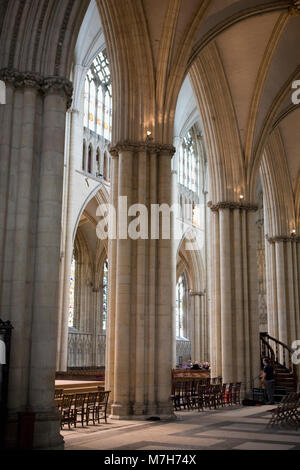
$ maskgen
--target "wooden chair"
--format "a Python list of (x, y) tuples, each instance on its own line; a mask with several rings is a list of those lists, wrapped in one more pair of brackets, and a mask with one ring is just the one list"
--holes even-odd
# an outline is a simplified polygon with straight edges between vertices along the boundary
[(100, 392), (89, 392), (87, 398), (85, 412), (86, 410), (86, 423), (88, 427), (90, 419), (90, 414), (92, 414), (92, 420), (94, 425), (95, 425), (96, 407), (97, 400), (98, 394)]
[(106, 424), (107, 422), (107, 408), (109, 399), (110, 391), (102, 391), (102, 390), (98, 392), (98, 395), (96, 403), (95, 413), (98, 423), (100, 423), (100, 419), (104, 419)]
[(63, 395), (64, 390), (62, 389), (55, 389), (55, 397), (53, 398), (57, 399), (61, 399)]
[(61, 429), (63, 428), (64, 424), (68, 424), (69, 429), (71, 428), (71, 424), (74, 424), (74, 415), (72, 407), (74, 397), (73, 393), (68, 395), (63, 395), (61, 404), (59, 408), (60, 412)]
[(193, 380), (189, 380), (185, 382), (184, 393), (184, 397), (183, 406), (189, 410), (193, 408), (193, 400), (194, 386), (194, 382)]
[(223, 408), (226, 404), (226, 392), (227, 384), (222, 384), (221, 399), (221, 405)]
[(80, 419), (82, 427), (84, 426), (84, 418), (86, 414), (85, 405), (87, 393), (80, 393), (75, 395), (74, 405), (73, 409), (74, 417), (74, 426), (76, 427), (78, 421), (78, 417), (80, 417)]
[(235, 404), (241, 404), (240, 399), (240, 394), (242, 382), (238, 382), (234, 384), (232, 388), (232, 403)]
[(173, 382), (173, 394), (171, 398), (172, 398), (174, 406), (175, 411), (179, 411), (183, 408), (182, 407), (186, 408), (185, 386), (186, 385), (184, 381)]
[(204, 387), (204, 397), (203, 395), (204, 401), (204, 407), (207, 408), (212, 409), (214, 406), (213, 391), (212, 393), (213, 387), (213, 386), (209, 384), (206, 384)]
[(300, 393), (291, 392), (286, 396), (284, 396), (280, 404), (275, 408), (269, 411), (273, 414), (272, 415), (268, 424), (267, 427), (277, 425), (280, 427), (284, 425), (288, 425), (295, 426), (297, 430), (300, 425)]
[(206, 385), (204, 385), (200, 382), (199, 381), (198, 388), (198, 399), (197, 403), (198, 411), (203, 411), (205, 407), (205, 399)]
[(194, 380), (192, 383), (191, 388), (190, 403), (190, 407), (193, 409), (199, 408), (198, 404), (199, 402), (199, 389), (201, 392), (201, 380)]
[(217, 384), (213, 386), (213, 401), (215, 409), (216, 409), (222, 406), (222, 396), (223, 398), (222, 391), (222, 386), (221, 384)]

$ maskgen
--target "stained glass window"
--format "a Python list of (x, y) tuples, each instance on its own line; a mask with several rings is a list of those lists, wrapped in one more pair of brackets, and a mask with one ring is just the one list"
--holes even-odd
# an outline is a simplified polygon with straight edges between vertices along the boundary
[(68, 320), (69, 327), (73, 327), (74, 325), (74, 302), (75, 282), (75, 276), (76, 262), (74, 257), (73, 256), (71, 267), (70, 283), (69, 302), (69, 322)]
[(102, 136), (109, 141), (111, 140), (112, 122), (112, 91), (109, 64), (106, 51), (102, 51), (94, 60), (88, 73), (86, 78), (84, 98), (84, 126)]
[(198, 189), (198, 181), (197, 174), (198, 168), (196, 155), (195, 154), (193, 137), (190, 131), (183, 140), (183, 142), (179, 152), (179, 164), (178, 179), (179, 183), (186, 187), (188, 189), (196, 193)]
[(177, 287), (176, 306), (176, 335), (178, 338), (183, 336), (183, 327), (184, 309), (183, 305), (184, 295), (184, 281), (183, 276), (181, 276), (178, 281)]
[(106, 260), (104, 264), (103, 273), (103, 300), (102, 319), (102, 327), (103, 331), (106, 331), (107, 326), (107, 322), (108, 302), (108, 260)]

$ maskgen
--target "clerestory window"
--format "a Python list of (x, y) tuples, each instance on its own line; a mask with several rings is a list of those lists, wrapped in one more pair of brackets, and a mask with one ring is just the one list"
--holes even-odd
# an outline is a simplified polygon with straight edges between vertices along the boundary
[(84, 126), (92, 131), (105, 138), (106, 140), (111, 141), (112, 123), (112, 91), (110, 69), (106, 52), (104, 49), (94, 60), (87, 74), (85, 83), (84, 104)]

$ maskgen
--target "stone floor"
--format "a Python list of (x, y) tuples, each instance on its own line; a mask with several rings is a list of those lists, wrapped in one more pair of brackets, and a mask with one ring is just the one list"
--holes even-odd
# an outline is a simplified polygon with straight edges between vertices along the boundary
[(292, 428), (266, 428), (270, 415), (267, 411), (273, 406), (263, 406), (259, 407), (242, 407), (230, 408), (213, 411), (197, 412), (176, 412), (177, 420), (165, 422), (131, 421), (117, 421), (109, 419), (107, 424), (102, 424), (95, 426), (91, 425), (83, 428), (79, 424), (77, 429), (69, 430), (65, 427), (61, 434), (65, 437), (65, 450), (200, 450), (300, 450), (300, 429), (296, 430)]

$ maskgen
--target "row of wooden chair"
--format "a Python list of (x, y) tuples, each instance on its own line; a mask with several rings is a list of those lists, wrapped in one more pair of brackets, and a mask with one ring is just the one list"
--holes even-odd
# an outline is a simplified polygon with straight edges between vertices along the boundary
[(280, 427), (286, 425), (295, 426), (297, 430), (300, 425), (300, 393), (292, 392), (287, 395), (283, 397), (281, 402), (277, 407), (270, 410), (272, 415), (268, 424), (268, 428), (270, 426), (279, 425)]
[(200, 380), (196, 380), (192, 381), (186, 381), (178, 382), (173, 384), (173, 392), (171, 397), (173, 402), (175, 411), (199, 409), (197, 410), (199, 411), (206, 409), (215, 409), (227, 406), (241, 404), (240, 400), (241, 382), (228, 384), (214, 383), (204, 383)]
[(80, 422), (83, 428), (84, 423), (88, 426), (91, 420), (95, 426), (97, 420), (100, 425), (100, 419), (104, 419), (107, 424), (107, 408), (110, 392), (111, 391), (99, 391), (97, 392), (71, 394), (63, 394), (59, 403), (58, 406), (60, 414), (61, 424), (61, 429), (66, 423), (70, 429), (72, 424), (76, 428), (77, 423)]
[(64, 389), (55, 389), (55, 399), (60, 399), (62, 398), (64, 393)]

